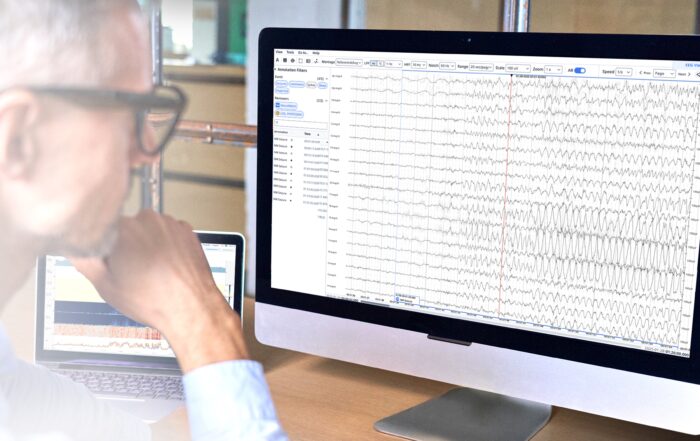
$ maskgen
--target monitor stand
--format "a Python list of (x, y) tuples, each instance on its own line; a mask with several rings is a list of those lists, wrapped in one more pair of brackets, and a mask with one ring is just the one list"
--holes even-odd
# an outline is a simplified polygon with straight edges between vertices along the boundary
[(384, 433), (412, 440), (429, 441), (525, 441), (533, 437), (548, 421), (551, 415), (551, 406), (534, 402), (467, 388), (456, 388), (438, 397), (383, 419), (375, 423), (375, 429)]

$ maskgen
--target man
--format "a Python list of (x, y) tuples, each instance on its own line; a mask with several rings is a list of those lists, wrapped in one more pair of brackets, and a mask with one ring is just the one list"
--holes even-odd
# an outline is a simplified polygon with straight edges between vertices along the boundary
[[(230, 310), (213, 282), (200, 245), (190, 225), (148, 211), (130, 219), (119, 219), (120, 208), (127, 193), (131, 169), (150, 163), (167, 140), (145, 121), (144, 111), (148, 104), (157, 102), (157, 94), (152, 93), (147, 31), (135, 0), (0, 0), (0, 159), (0, 307), (4, 306), (30, 273), (37, 256), (47, 253), (68, 255), (108, 302), (132, 318), (161, 330), (172, 346), (182, 369), (191, 431), (194, 440), (284, 439), (259, 364), (249, 361), (238, 317)], [(149, 439), (149, 427), (91, 397), (87, 390), (41, 368), (16, 361), (4, 335), (0, 333), (0, 439)]]

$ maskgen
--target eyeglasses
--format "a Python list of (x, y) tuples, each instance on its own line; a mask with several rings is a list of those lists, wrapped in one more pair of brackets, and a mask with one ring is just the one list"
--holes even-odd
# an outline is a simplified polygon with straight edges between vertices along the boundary
[(133, 110), (136, 134), (140, 149), (145, 155), (154, 156), (161, 153), (173, 134), (187, 102), (186, 96), (180, 89), (174, 86), (156, 86), (151, 93), (135, 93), (112, 90), (91, 89), (85, 88), (41, 87), (31, 87), (27, 89), (40, 94), (48, 94), (68, 101), (78, 106), (93, 108), (121, 108), (126, 107)]

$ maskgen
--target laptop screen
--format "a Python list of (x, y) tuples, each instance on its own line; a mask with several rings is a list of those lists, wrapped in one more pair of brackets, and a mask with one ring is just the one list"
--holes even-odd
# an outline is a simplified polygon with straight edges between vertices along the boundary
[[(114, 309), (101, 298), (91, 283), (74, 268), (66, 258), (55, 256), (46, 256), (45, 279), (43, 350), (141, 356), (164, 357), (175, 357), (168, 343), (159, 331), (132, 320)], [(236, 298), (236, 244), (214, 244), (204, 243), (203, 247), (216, 284), (233, 309)]]

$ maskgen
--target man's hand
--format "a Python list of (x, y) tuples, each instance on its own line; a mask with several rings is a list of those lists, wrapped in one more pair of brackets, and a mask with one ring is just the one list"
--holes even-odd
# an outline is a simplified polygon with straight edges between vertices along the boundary
[(145, 210), (134, 218), (123, 218), (119, 225), (119, 239), (112, 253), (104, 259), (71, 259), (76, 268), (93, 283), (102, 297), (115, 308), (131, 318), (160, 330), (167, 339), (177, 356), (184, 373), (210, 363), (248, 357), (238, 316), (232, 311), (214, 282), (201, 245), (189, 224)]

